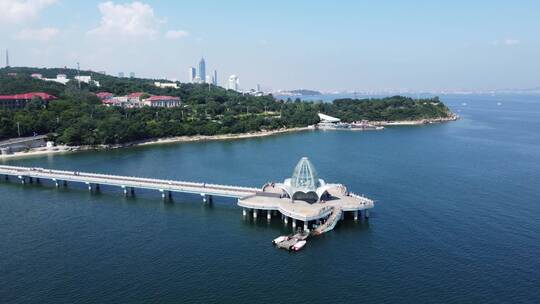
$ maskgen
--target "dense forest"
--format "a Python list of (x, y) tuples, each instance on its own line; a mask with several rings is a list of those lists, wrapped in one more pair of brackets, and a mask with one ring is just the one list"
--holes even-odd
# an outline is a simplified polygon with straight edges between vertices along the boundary
[[(208, 135), (251, 132), (255, 131), (304, 126), (317, 123), (319, 112), (338, 117), (345, 121), (368, 120), (374, 121), (389, 120), (407, 120), (427, 118), (447, 117), (450, 113), (448, 109), (438, 98), (413, 100), (407, 97), (397, 96), (380, 99), (342, 99), (329, 103), (294, 100), (277, 100), (271, 95), (257, 97), (213, 86), (197, 84), (180, 84), (178, 89), (168, 88), (164, 89), (155, 87), (152, 79), (121, 78), (85, 71), (80, 75), (90, 75), (102, 84), (100, 88), (83, 84), (80, 90), (77, 83), (71, 81), (66, 85), (30, 78), (30, 74), (39, 73), (48, 78), (54, 78), (59, 73), (66, 74), (70, 79), (77, 74), (77, 70), (69, 69), (4, 68), (0, 70), (0, 94), (13, 94), (29, 92), (45, 92), (56, 96), (60, 99), (44, 104), (38, 99), (31, 102), (24, 109), (12, 110), (0, 110), (0, 140), (18, 136), (30, 136), (34, 134), (48, 134), (57, 142), (72, 145), (116, 144), (162, 137), (190, 135)], [(130, 109), (103, 106), (94, 93), (106, 90), (118, 96), (135, 92), (176, 96), (182, 98), (183, 106), (176, 108), (153, 108), (147, 107)]]

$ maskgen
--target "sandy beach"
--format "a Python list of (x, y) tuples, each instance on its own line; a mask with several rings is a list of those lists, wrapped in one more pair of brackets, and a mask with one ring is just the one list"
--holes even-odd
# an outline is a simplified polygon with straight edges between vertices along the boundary
[[(115, 145), (81, 146), (70, 146), (62, 145), (49, 148), (44, 147), (31, 149), (27, 151), (4, 155), (0, 155), (0, 161), (19, 158), (43, 156), (47, 155), (71, 153), (81, 151), (116, 149), (140, 146), (154, 145), (159, 144), (167, 144), (187, 142), (225, 140), (232, 140), (271, 136), (287, 133), (314, 130), (311, 126), (306, 127), (289, 128), (237, 134), (227, 134), (207, 136), (203, 135), (173, 137), (147, 140)], [(406, 121), (388, 121), (368, 122), (371, 124), (377, 126), (413, 126), (454, 121), (459, 118), (455, 114), (450, 117), (444, 118), (427, 119)]]
[(267, 130), (263, 131), (237, 134), (227, 134), (207, 136), (203, 135), (173, 137), (147, 140), (115, 145), (81, 146), (71, 146), (61, 145), (50, 148), (45, 147), (32, 149), (22, 152), (16, 152), (12, 154), (0, 155), (0, 161), (19, 158), (43, 156), (47, 155), (71, 153), (81, 151), (116, 149), (140, 146), (154, 145), (159, 144), (167, 144), (187, 142), (225, 140), (232, 140), (253, 138), (270, 136), (287, 133), (311, 130), (309, 127), (299, 127), (297, 128), (286, 128), (274, 130)]

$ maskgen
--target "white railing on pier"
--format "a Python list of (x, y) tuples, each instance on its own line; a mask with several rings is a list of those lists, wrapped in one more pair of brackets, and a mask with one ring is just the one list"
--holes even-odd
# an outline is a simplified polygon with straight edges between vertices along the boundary
[(28, 177), (35, 178), (48, 179), (56, 181), (61, 181), (78, 182), (87, 184), (106, 185), (135, 188), (148, 189), (152, 189), (162, 191), (179, 192), (230, 197), (239, 198), (254, 194), (261, 189), (247, 187), (227, 185), (211, 184), (194, 182), (180, 181), (161, 179), (114, 175), (72, 171), (58, 170), (39, 168), (32, 168), (12, 166), (0, 166), (0, 174), (15, 176), (22, 178)]

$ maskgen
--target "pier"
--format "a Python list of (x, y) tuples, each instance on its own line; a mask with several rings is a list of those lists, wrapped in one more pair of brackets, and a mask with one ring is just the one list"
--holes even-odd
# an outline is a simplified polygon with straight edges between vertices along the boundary
[(346, 211), (351, 213), (355, 221), (361, 220), (362, 214), (365, 218), (369, 218), (369, 210), (374, 207), (374, 201), (365, 197), (349, 192), (343, 184), (330, 184), (317, 177), (315, 169), (307, 158), (302, 158), (295, 168), (292, 178), (288, 178), (282, 183), (267, 183), (261, 188), (235, 186), (139, 177), (59, 170), (33, 167), (7, 166), (0, 165), (0, 175), (8, 181), (11, 177), (22, 184), (39, 183), (43, 180), (49, 180), (57, 187), (66, 186), (70, 183), (77, 183), (85, 185), (89, 191), (99, 191), (101, 186), (105, 185), (118, 187), (125, 196), (133, 196), (138, 189), (153, 190), (157, 191), (163, 199), (171, 198), (174, 193), (199, 194), (204, 202), (211, 203), (214, 197), (227, 197), (237, 199), (237, 205), (243, 208), (243, 217), (251, 216), (255, 220), (262, 214), (269, 221), (279, 213), (284, 225), (291, 223), (292, 231), (301, 230), (316, 235), (324, 233), (333, 229), (339, 220), (344, 220)]

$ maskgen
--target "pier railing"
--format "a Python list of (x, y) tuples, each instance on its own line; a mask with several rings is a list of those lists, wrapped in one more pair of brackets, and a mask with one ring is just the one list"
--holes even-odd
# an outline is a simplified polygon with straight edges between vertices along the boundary
[(33, 168), (13, 166), (0, 166), (0, 174), (5, 175), (16, 176), (24, 182), (24, 178), (30, 178), (49, 179), (54, 181), (77, 182), (84, 183), (88, 185), (107, 185), (133, 188), (148, 189), (152, 189), (162, 191), (192, 193), (204, 195), (210, 195), (239, 198), (254, 194), (261, 189), (247, 187), (182, 181), (126, 176), (73, 171), (57, 170), (41, 168)]

